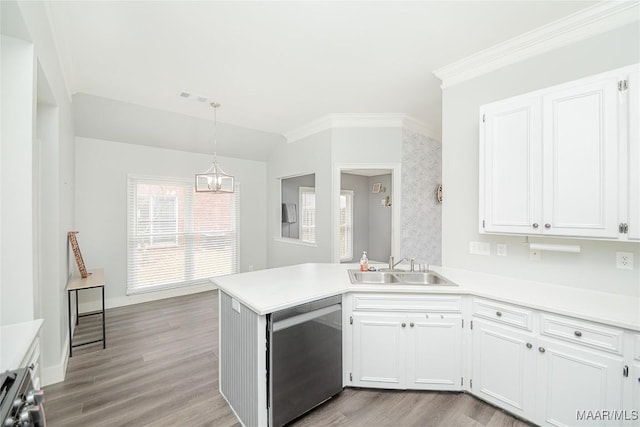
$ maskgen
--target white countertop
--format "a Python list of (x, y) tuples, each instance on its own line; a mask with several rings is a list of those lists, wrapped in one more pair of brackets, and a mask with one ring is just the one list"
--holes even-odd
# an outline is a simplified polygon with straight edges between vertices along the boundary
[(430, 267), (458, 287), (448, 286), (352, 285), (346, 269), (358, 267), (354, 264), (314, 264), (310, 263), (219, 277), (213, 280), (218, 287), (257, 313), (263, 315), (314, 300), (348, 292), (402, 292), (471, 295), (479, 296), (550, 312), (576, 317), (640, 332), (640, 298), (525, 280), (444, 267)]
[(39, 332), (43, 322), (42, 318), (37, 320), (7, 325), (3, 325), (0, 329), (0, 341), (1, 345), (0, 356), (0, 372), (17, 369), (22, 367), (20, 365), (33, 341)]

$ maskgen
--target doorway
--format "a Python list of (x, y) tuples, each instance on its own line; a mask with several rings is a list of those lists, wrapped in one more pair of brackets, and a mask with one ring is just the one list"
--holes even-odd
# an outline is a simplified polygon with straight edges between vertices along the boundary
[(363, 251), (367, 251), (370, 262), (386, 263), (391, 255), (399, 254), (400, 242), (400, 164), (339, 164), (334, 168), (333, 205), (332, 214), (333, 246), (332, 261), (336, 263), (358, 263)]

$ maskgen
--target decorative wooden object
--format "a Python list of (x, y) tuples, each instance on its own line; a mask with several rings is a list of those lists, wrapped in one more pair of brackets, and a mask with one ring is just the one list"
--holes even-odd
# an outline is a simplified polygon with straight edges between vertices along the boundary
[(68, 239), (74, 254), (78, 267), (80, 273), (82, 278), (87, 278), (89, 274), (86, 269), (82, 256), (79, 246), (77, 242), (76, 235), (79, 231), (69, 231), (68, 234)]

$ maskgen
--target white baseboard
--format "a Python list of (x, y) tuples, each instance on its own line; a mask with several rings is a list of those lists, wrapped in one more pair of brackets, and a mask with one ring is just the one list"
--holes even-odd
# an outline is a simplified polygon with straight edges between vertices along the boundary
[[(208, 291), (217, 289), (216, 285), (212, 283), (207, 283), (198, 285), (182, 287), (160, 291), (137, 294), (112, 298), (106, 298), (105, 304), (107, 309), (112, 308), (136, 304), (158, 300)], [(98, 311), (101, 309), (101, 300), (93, 300), (79, 303), (79, 313)]]
[(60, 361), (60, 363), (53, 366), (43, 366), (41, 373), (41, 385), (42, 387), (54, 384), (60, 382), (64, 381), (66, 374), (67, 366), (69, 358), (69, 337), (67, 334), (67, 339), (65, 340), (64, 347)]

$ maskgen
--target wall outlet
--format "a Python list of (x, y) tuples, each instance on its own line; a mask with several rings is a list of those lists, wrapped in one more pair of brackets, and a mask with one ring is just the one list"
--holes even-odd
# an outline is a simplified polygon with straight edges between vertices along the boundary
[(496, 250), (497, 256), (507, 256), (507, 245), (505, 244), (497, 244), (496, 246)]
[(540, 261), (541, 259), (541, 251), (538, 249), (530, 249), (530, 255), (529, 259), (532, 261)]
[(616, 268), (620, 269), (633, 270), (634, 268), (634, 254), (629, 252), (616, 252)]
[(470, 254), (473, 254), (489, 256), (490, 254), (490, 243), (484, 242), (475, 242), (471, 241), (470, 243), (469, 241), (469, 250)]

